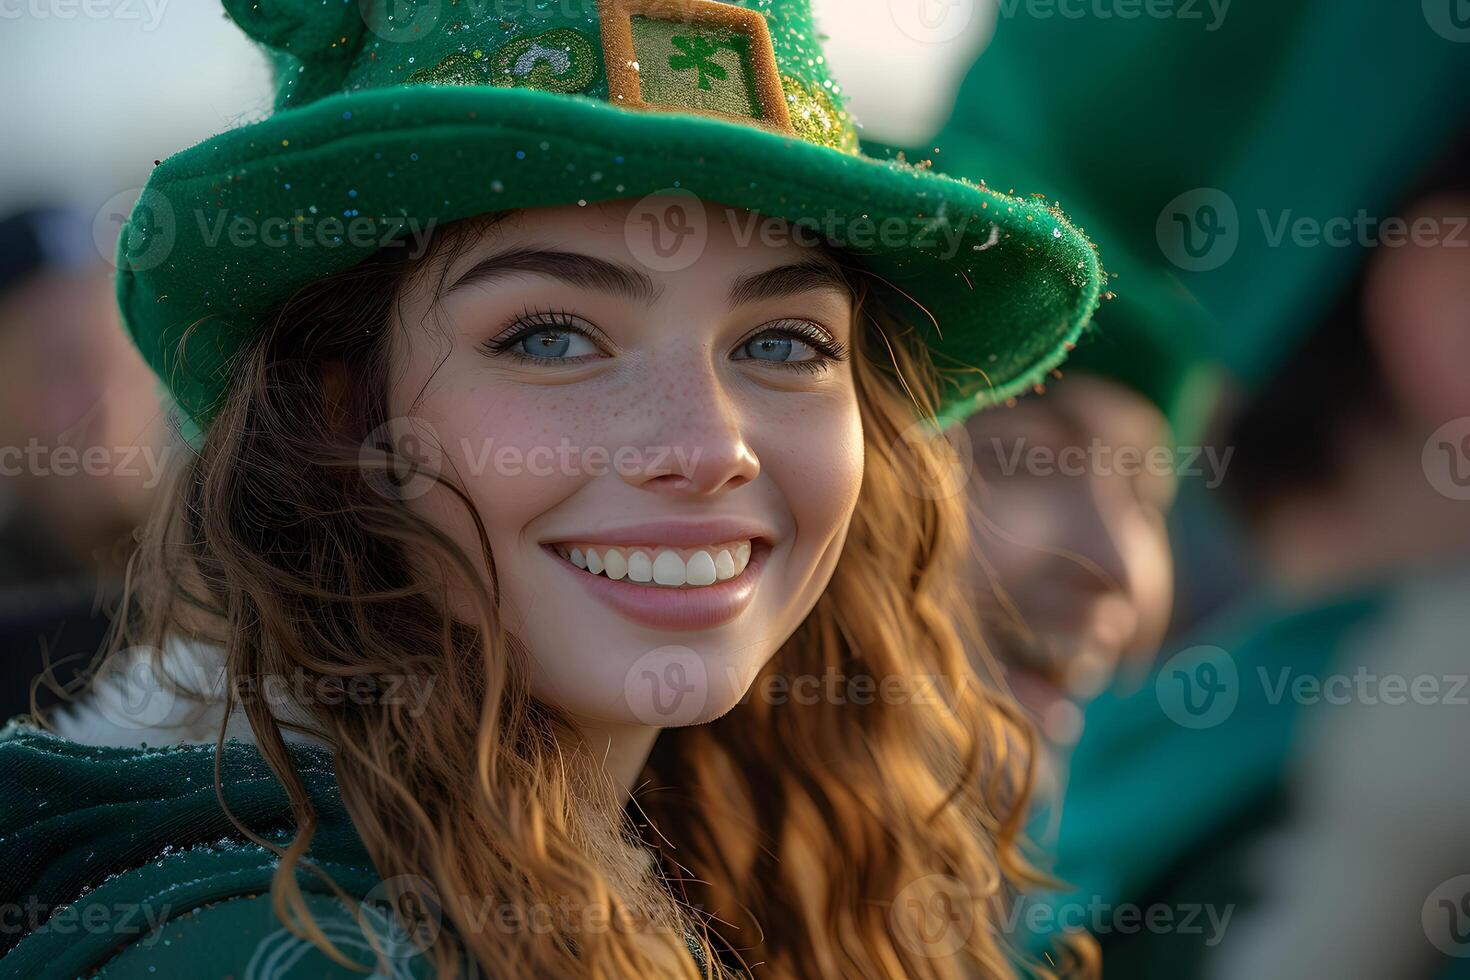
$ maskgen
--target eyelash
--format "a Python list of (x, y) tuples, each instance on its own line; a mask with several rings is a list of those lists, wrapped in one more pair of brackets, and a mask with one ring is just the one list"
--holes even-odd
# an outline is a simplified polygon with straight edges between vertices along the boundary
[(806, 361), (768, 362), (773, 366), (815, 374), (828, 369), (833, 362), (840, 363), (848, 358), (847, 346), (836, 341), (823, 329), (811, 321), (796, 319), (782, 319), (765, 325), (756, 333), (741, 341), (737, 348), (743, 348), (767, 336), (791, 336), (801, 340), (813, 349), (816, 356)]
[[(551, 329), (577, 334), (604, 348), (612, 346), (607, 337), (592, 324), (572, 314), (556, 310), (528, 310), (517, 317), (511, 327), (500, 336), (481, 345), (482, 349), (491, 356), (509, 356), (524, 362), (544, 364), (548, 359), (535, 357), (513, 348), (525, 337)], [(584, 358), (568, 358), (563, 360), (577, 362)]]
[[(612, 346), (606, 336), (592, 324), (568, 312), (549, 310), (528, 310), (520, 315), (512, 326), (500, 336), (481, 345), (482, 349), (490, 356), (509, 356), (524, 362), (544, 363), (549, 359), (536, 357), (514, 349), (516, 344), (528, 336), (550, 329), (578, 334), (603, 347)], [(848, 357), (848, 348), (835, 340), (823, 329), (812, 321), (784, 318), (765, 325), (737, 345), (737, 350), (770, 335), (795, 337), (809, 345), (818, 356), (803, 361), (767, 362), (776, 367), (816, 373), (827, 369), (831, 363), (845, 361)], [(576, 363), (583, 358), (562, 359)]]

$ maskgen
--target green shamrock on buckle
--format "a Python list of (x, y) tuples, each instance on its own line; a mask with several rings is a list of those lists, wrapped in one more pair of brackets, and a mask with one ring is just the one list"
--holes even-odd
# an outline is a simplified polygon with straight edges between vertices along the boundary
[(674, 36), (670, 43), (681, 53), (670, 56), (668, 64), (675, 71), (696, 70), (699, 88), (705, 91), (713, 90), (711, 79), (722, 81), (728, 80), (728, 71), (713, 58), (724, 47), (743, 55), (747, 52), (745, 38), (730, 36), (715, 38), (708, 35)]

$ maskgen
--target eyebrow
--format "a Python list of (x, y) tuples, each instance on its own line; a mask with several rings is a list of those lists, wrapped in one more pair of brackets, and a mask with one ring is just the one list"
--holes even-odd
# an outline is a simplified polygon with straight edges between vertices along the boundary
[(834, 289), (850, 296), (851, 287), (839, 268), (832, 264), (815, 260), (800, 262), (737, 278), (732, 284), (729, 295), (729, 304), (733, 308), (765, 299), (786, 297), (817, 290)]
[(508, 251), (479, 261), (443, 292), (443, 297), (471, 285), (484, 284), (516, 273), (529, 273), (547, 276), (577, 286), (621, 294), (633, 300), (652, 303), (663, 291), (647, 274), (633, 267), (580, 253), (534, 248)]

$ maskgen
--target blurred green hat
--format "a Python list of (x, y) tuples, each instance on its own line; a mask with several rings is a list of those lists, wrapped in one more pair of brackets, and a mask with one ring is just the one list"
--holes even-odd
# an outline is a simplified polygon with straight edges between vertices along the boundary
[(1160, 257), (1139, 254), (1127, 244), (1092, 198), (1077, 187), (1046, 172), (1044, 163), (1021, 162), (995, 141), (981, 139), (953, 125), (937, 141), (931, 153), (936, 169), (958, 175), (990, 180), (997, 189), (1063, 207), (1108, 258), (1109, 288), (1089, 330), (1080, 338), (1065, 367), (1066, 371), (1088, 371), (1113, 379), (1137, 391), (1158, 407), (1167, 419), (1177, 443), (1196, 442), (1206, 426), (1220, 388), (1221, 371), (1206, 351), (1214, 321)]
[(1057, 364), (1091, 317), (1103, 285), (1096, 249), (1056, 210), (919, 168), (866, 158), (821, 51), (807, 0), (527, 0), (513, 5), (412, 0), (223, 0), (228, 16), (265, 49), (276, 70), (277, 92), (271, 117), (214, 137), (158, 165), (120, 237), (118, 295), (127, 329), (190, 418), (206, 423), (227, 387), (231, 362), (277, 305), (314, 280), (353, 266), (407, 232), (488, 212), (682, 193), (801, 225), (852, 251), (922, 331), (951, 382), (947, 406), (981, 405), (1025, 389)]
[[(1360, 4), (1325, 0), (1086, 6), (1087, 16), (1065, 16), (1067, 4), (1034, 8), (1021, 1), (1003, 4), (994, 38), (966, 80), (935, 160), (939, 169), (1060, 198), (1108, 257), (1119, 301), (1105, 305), (1097, 319), (1097, 342), (1081, 348), (1071, 366), (1129, 367), (1118, 355), (1139, 343), (1157, 352), (1159, 339), (1187, 364), (1219, 360), (1249, 389), (1270, 377), (1345, 285), (1359, 260), (1361, 248), (1310, 240), (1312, 228), (1337, 229), (1365, 214), (1371, 227), (1389, 216), (1405, 189), (1462, 124), (1470, 98), (1470, 22), (1458, 15), (1460, 0)], [(1023, 169), (969, 148), (1003, 147)]]

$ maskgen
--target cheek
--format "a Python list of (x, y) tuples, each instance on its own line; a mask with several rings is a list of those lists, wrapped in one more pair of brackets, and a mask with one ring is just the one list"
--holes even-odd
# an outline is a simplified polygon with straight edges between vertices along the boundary
[(843, 397), (824, 399), (768, 419), (761, 425), (759, 442), (754, 445), (764, 474), (779, 489), (790, 512), (798, 543), (827, 543), (844, 533), (855, 510), (861, 488), (864, 468), (864, 436), (855, 396), (850, 393)]
[(1139, 615), (1139, 644), (1153, 648), (1163, 642), (1172, 614), (1174, 594), (1174, 578), (1172, 545), (1165, 520), (1154, 513), (1141, 511), (1136, 517), (1128, 536), (1130, 543), (1127, 557), (1131, 597)]
[(1085, 480), (1053, 475), (1048, 478), (1020, 476), (1000, 476), (986, 480), (986, 492), (978, 496), (975, 505), (982, 513), (977, 540), (981, 551), (1007, 589), (1019, 590), (1038, 585), (1046, 588), (1048, 579), (1054, 572), (1054, 551), (1064, 549), (1076, 550), (1087, 547), (1084, 539), (1065, 533), (1067, 521), (1057, 519), (1068, 514), (1087, 513), (1091, 508)]
[[(437, 446), (437, 469), (447, 482), (464, 490), (483, 523), (504, 590), (506, 624), (513, 625), (525, 603), (518, 593), (522, 580), (515, 572), (527, 558), (525, 530), (536, 518), (573, 493), (586, 481), (581, 451), (591, 437), (589, 417), (568, 393), (489, 383), (478, 377), (453, 378), (447, 365), (414, 405), (412, 426)], [(432, 486), (411, 504), (474, 557), (479, 551), (475, 522), (460, 500), (444, 486)], [(457, 609), (467, 608), (462, 596), (454, 602)]]

